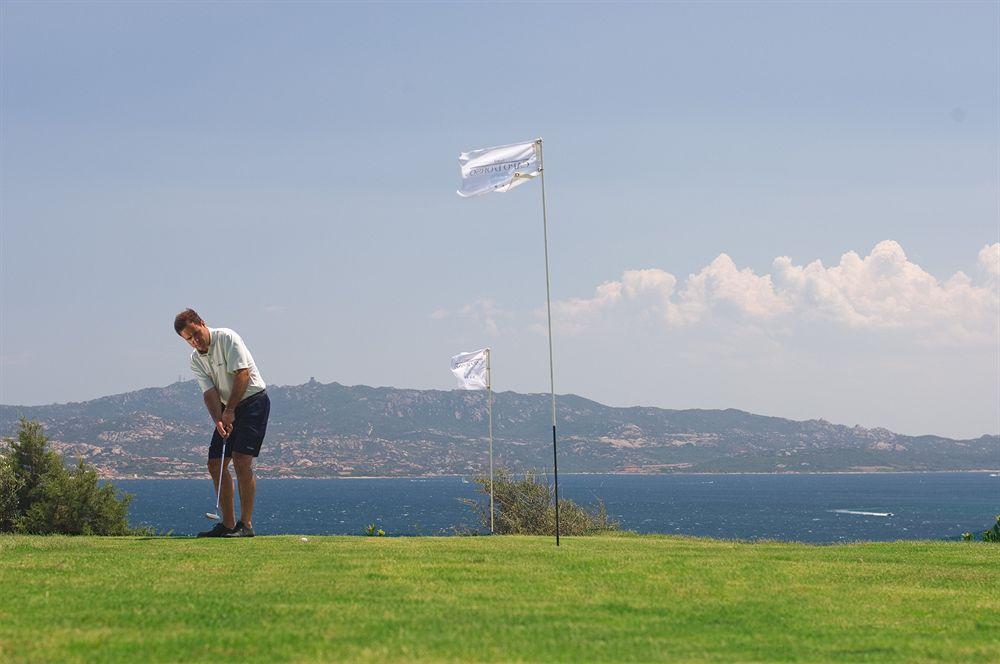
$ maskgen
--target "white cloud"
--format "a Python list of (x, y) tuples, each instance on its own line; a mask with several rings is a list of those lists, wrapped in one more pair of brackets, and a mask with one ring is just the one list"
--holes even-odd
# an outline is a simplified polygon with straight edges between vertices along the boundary
[(696, 274), (689, 276), (678, 296), (677, 300), (668, 311), (668, 321), (673, 324), (681, 324), (697, 322), (714, 310), (722, 308), (748, 318), (768, 319), (791, 309), (787, 299), (775, 292), (770, 275), (758, 276), (749, 268), (739, 270), (729, 256), (723, 253)]
[(894, 329), (913, 331), (922, 342), (982, 342), (996, 339), (1000, 314), (1000, 243), (987, 246), (978, 253), (978, 268), (984, 275), (979, 284), (961, 271), (942, 282), (908, 259), (901, 245), (889, 239), (876, 245), (864, 259), (853, 251), (844, 254), (836, 266), (826, 267), (818, 260), (801, 267), (785, 256), (774, 259), (772, 274), (758, 275), (748, 268), (739, 269), (729, 256), (723, 253), (679, 286), (676, 277), (660, 269), (629, 270), (618, 280), (599, 284), (592, 298), (576, 298), (554, 303), (554, 317), (562, 332), (580, 332), (612, 313), (621, 317), (627, 304), (638, 304), (640, 313), (656, 318), (669, 327), (690, 326), (719, 315), (744, 324), (782, 326), (799, 319), (825, 322), (848, 328), (876, 330)]
[(1000, 277), (1000, 243), (993, 243), (995, 244), (985, 246), (979, 253), (978, 257), (980, 269), (987, 274), (989, 279), (992, 279), (992, 285), (996, 288), (996, 282)]
[[(908, 259), (902, 247), (895, 241), (882, 241), (863, 259), (853, 252), (844, 253), (838, 266), (825, 268), (818, 260), (804, 267), (794, 266), (786, 256), (774, 261), (775, 279), (779, 288), (793, 302), (795, 310), (806, 316), (826, 319), (851, 328), (906, 329), (933, 336), (945, 335), (959, 342), (990, 337), (995, 333), (998, 308), (996, 282), (977, 286), (961, 270), (943, 283)], [(995, 244), (980, 251), (980, 261), (998, 248)]]
[(440, 308), (431, 313), (432, 320), (443, 320), (451, 318), (479, 323), (486, 333), (494, 337), (499, 335), (501, 321), (508, 320), (514, 317), (512, 313), (498, 306), (494, 300), (487, 298), (482, 298), (455, 310)]

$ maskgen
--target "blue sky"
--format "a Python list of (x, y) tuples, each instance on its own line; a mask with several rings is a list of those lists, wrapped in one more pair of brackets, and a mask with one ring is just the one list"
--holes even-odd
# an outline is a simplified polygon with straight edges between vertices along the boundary
[[(169, 325), (175, 312), (192, 305), (213, 325), (231, 327), (243, 334), (269, 383), (294, 384), (307, 380), (450, 389), (449, 356), (491, 344), (498, 388), (542, 392), (548, 389), (547, 344), (539, 328), (545, 300), (538, 186), (466, 201), (457, 197), (459, 151), (544, 136), (556, 337), (556, 388), (616, 405), (723, 408), (968, 437), (1000, 430), (997, 335), (998, 149), (998, 6), (994, 3), (689, 3), (624, 5), (24, 3), (0, 7), (2, 194), (0, 403), (30, 404), (81, 400), (188, 378), (186, 350)], [(823, 272), (775, 268), (780, 256), (796, 269), (821, 260)], [(849, 251), (866, 261), (841, 265)]]

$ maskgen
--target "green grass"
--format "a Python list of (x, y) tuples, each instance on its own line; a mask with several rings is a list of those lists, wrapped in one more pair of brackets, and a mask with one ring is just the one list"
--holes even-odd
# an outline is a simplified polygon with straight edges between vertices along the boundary
[(742, 543), (662, 536), (565, 538), (558, 550), (547, 537), (366, 538), (360, 537), (261, 537), (249, 540), (0, 536), (0, 660), (7, 661), (344, 661), (766, 661), (1000, 661), (1000, 546), (976, 542), (909, 542), (816, 546), (782, 543)]

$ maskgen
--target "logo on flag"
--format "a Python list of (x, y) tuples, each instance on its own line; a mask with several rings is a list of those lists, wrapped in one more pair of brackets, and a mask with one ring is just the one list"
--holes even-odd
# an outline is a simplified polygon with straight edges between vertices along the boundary
[(482, 349), (474, 352), (461, 353), (451, 358), (451, 370), (458, 380), (462, 389), (473, 390), (486, 389), (490, 387), (487, 358), (490, 349)]
[(495, 191), (505, 192), (541, 174), (541, 167), (538, 151), (538, 141), (475, 150), (461, 153), (459, 159), (463, 183), (457, 193), (464, 197), (476, 196)]

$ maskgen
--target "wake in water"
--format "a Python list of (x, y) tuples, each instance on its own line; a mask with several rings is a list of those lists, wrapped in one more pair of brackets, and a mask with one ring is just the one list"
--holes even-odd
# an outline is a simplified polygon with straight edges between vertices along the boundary
[(879, 512), (861, 511), (842, 509), (830, 510), (829, 512), (855, 515), (859, 515), (883, 517), (891, 517), (895, 514), (887, 512)]

